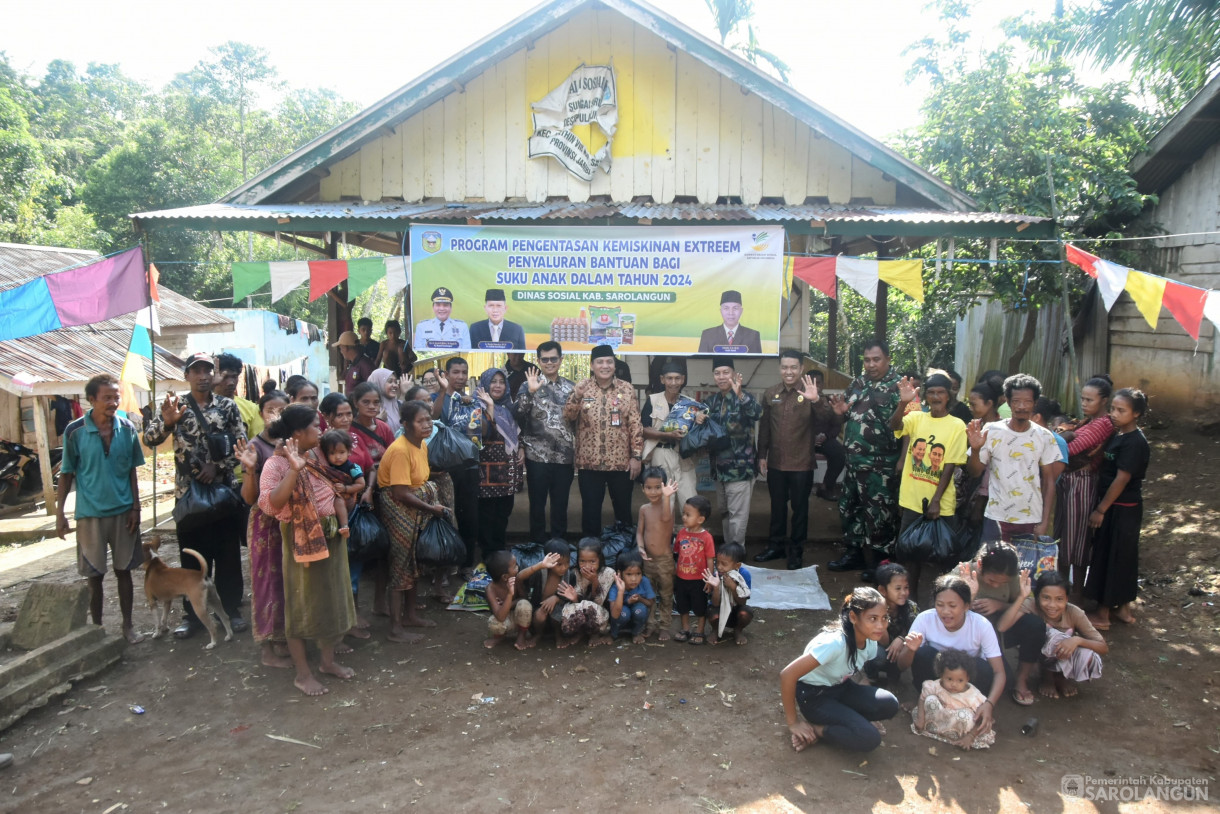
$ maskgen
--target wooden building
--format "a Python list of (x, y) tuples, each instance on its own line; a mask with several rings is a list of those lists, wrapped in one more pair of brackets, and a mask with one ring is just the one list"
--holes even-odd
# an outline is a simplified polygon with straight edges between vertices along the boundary
[[(655, 225), (773, 224), (785, 228), (789, 253), (874, 253), (894, 258), (936, 237), (1046, 237), (1052, 234), (1050, 221), (1028, 216), (979, 212), (970, 198), (717, 44), (641, 0), (554, 0), (505, 26), (283, 159), (214, 204), (133, 215), (140, 230), (183, 229), (261, 232), (332, 258), (343, 241), (389, 254), (401, 253), (409, 223)], [(595, 170), (591, 181), (581, 180), (551, 158), (530, 158), (531, 108), (582, 66), (613, 66), (617, 88), (617, 125), (611, 146), (609, 171)], [(784, 309), (781, 344), (808, 348), (809, 288), (799, 282)], [(594, 124), (570, 128), (590, 154), (605, 145), (605, 134)], [(344, 315), (333, 312), (328, 329), (334, 336)], [(815, 293), (816, 307), (834, 309), (835, 303)]]
[[(1215, 77), (1150, 141), (1147, 151), (1133, 162), (1132, 171), (1141, 192), (1158, 195), (1159, 201), (1144, 217), (1169, 237), (1157, 240), (1150, 272), (1205, 289), (1220, 289), (1220, 76)], [(1172, 316), (1163, 308), (1155, 331), (1151, 329), (1125, 292), (1110, 313), (1111, 374), (1118, 385), (1137, 385), (1149, 393), (1154, 408), (1182, 412), (1206, 409), (1220, 403), (1220, 372), (1216, 363), (1220, 337), (1211, 321), (1204, 318), (1198, 342), (1188, 335)]]

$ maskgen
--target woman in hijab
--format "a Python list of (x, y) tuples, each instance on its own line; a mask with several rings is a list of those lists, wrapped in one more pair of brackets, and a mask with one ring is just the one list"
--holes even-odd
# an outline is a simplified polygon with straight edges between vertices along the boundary
[(367, 381), (377, 390), (381, 397), (381, 409), (378, 418), (385, 422), (397, 435), (401, 433), (400, 408), (401, 404), (399, 400), (400, 390), (400, 381), (394, 371), (386, 368), (380, 368), (370, 374)]
[(515, 420), (505, 370), (491, 367), (480, 376), (476, 396), (484, 407), (483, 443), (480, 455), (480, 474), (478, 512), (479, 516), (478, 530), (479, 543), (485, 558), (490, 552), (505, 549), (507, 524), (513, 508), (515, 494), (523, 484), (524, 462), (524, 451), (519, 442), (519, 431)]

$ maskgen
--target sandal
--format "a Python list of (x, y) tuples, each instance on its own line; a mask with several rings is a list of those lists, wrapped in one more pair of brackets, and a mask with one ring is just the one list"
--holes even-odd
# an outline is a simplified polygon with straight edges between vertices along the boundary
[(674, 642), (686, 642), (691, 639), (691, 635), (688, 631), (682, 630), (677, 633), (672, 637)]
[(689, 643), (693, 645), (702, 645), (706, 644), (706, 638), (704, 634), (700, 633), (693, 633), (689, 639)]
[(1033, 692), (1027, 692), (1023, 697), (1015, 688), (1011, 693), (1012, 700), (1017, 704), (1023, 706), (1032, 706), (1035, 702), (1035, 698)]

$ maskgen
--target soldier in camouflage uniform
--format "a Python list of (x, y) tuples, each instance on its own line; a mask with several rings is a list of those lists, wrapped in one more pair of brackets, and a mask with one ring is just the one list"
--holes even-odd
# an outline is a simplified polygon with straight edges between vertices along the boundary
[[(843, 396), (832, 399), (835, 412), (845, 418), (844, 443), (848, 455), (843, 492), (839, 505), (846, 552), (840, 559), (829, 563), (828, 568), (834, 572), (869, 568), (865, 552), (884, 550), (893, 542), (897, 526), (897, 494), (899, 479), (896, 469), (901, 446), (888, 422), (900, 400), (897, 373), (891, 371), (888, 347), (883, 340), (873, 339), (864, 348), (865, 375), (854, 380)], [(871, 574), (866, 570), (861, 578), (871, 582)]]

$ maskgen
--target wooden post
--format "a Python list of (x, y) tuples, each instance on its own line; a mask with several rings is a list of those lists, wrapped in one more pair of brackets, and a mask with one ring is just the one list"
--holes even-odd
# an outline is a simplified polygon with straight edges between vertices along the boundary
[(877, 296), (875, 310), (874, 336), (882, 341), (886, 340), (888, 323), (888, 284), (879, 280), (877, 288)]
[(837, 330), (838, 310), (837, 298), (830, 298), (828, 309), (827, 352), (826, 365), (831, 370), (837, 370), (838, 366)]
[(53, 480), (51, 460), (51, 446), (46, 411), (46, 403), (43, 397), (33, 396), (33, 412), (39, 459), (39, 467), (42, 480), (46, 514), (53, 517), (56, 513), (56, 488)]

